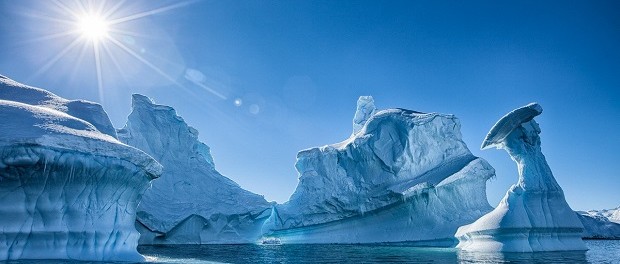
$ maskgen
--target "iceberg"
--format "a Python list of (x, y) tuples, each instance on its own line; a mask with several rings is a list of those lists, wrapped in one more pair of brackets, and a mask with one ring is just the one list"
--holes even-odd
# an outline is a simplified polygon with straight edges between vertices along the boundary
[(151, 181), (161, 173), (161, 165), (142, 151), (119, 142), (116, 137), (116, 133), (107, 115), (99, 104), (78, 100), (67, 100), (45, 90), (24, 85), (5, 77), (0, 76), (0, 191), (0, 260), (31, 259), (67, 259), (97, 261), (140, 261), (144, 259), (136, 250), (139, 235), (134, 226), (138, 200)]
[(532, 103), (512, 111), (500, 119), (492, 128), (486, 137), (481, 148), (485, 149), (493, 147), (506, 150), (510, 156), (517, 164), (519, 175), (518, 182), (510, 187), (507, 193), (496, 208), (473, 223), (459, 228), (456, 235), (460, 242), (457, 247), (465, 251), (512, 252), (587, 250), (581, 238), (583, 226), (577, 215), (571, 209), (565, 200), (562, 189), (556, 181), (541, 151), (541, 144), (539, 134), (541, 130), (534, 118), (542, 113), (542, 107), (536, 103)]
[(453, 115), (434, 113), (425, 113), (402, 109), (376, 110), (372, 96), (362, 96), (358, 101), (353, 124), (353, 134), (341, 143), (299, 151), (295, 167), (299, 173), (299, 184), (287, 203), (273, 206), (272, 212), (264, 227), (265, 240), (276, 240), (280, 243), (368, 243), (389, 242), (422, 245), (452, 246), (456, 244), (454, 234), (459, 226), (472, 222), (492, 209), (486, 199), (486, 181), (494, 175), (494, 169), (484, 160), (473, 155), (462, 140), (459, 120)]
[(182, 117), (178, 116), (172, 107), (154, 104), (148, 97), (136, 94), (132, 97), (132, 111), (124, 128), (118, 130), (118, 135), (121, 141), (144, 151), (153, 157), (164, 166), (162, 176), (152, 182), (152, 187), (145, 192), (137, 210), (137, 227), (141, 234), (139, 244), (208, 244), (255, 243), (260, 237), (263, 223), (271, 212), (271, 204), (261, 196), (242, 189), (238, 184), (217, 172), (209, 147), (198, 140), (198, 131), (187, 124)]

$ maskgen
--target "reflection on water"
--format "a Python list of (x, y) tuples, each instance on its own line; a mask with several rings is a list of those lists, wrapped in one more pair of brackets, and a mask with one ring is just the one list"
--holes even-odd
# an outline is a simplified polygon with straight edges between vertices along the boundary
[(404, 246), (360, 245), (318, 245), (205, 245), (201, 246), (189, 245), (182, 248), (175, 246), (156, 246), (140, 247), (140, 251), (147, 256), (156, 258), (157, 262), (168, 263), (167, 259), (176, 259), (180, 258), (191, 259), (200, 259), (228, 263), (453, 263), (457, 262), (456, 249), (442, 248), (416, 248)]
[(588, 263), (586, 256), (586, 251), (555, 252), (520, 253), (473, 253), (460, 251), (458, 254), (459, 263)]

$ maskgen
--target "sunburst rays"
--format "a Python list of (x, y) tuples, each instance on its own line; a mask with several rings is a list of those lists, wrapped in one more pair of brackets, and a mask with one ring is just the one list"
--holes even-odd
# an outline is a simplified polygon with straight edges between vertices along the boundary
[[(125, 44), (124, 40), (141, 36), (148, 36), (147, 32), (134, 31), (123, 25), (130, 21), (134, 21), (189, 5), (198, 1), (190, 0), (130, 13), (128, 10), (124, 10), (125, 5), (131, 3), (125, 0), (113, 1), (92, 0), (78, 1), (70, 1), (52, 0), (48, 10), (53, 12), (32, 13), (27, 15), (57, 26), (55, 32), (51, 32), (25, 40), (30, 43), (40, 42), (44, 43), (62, 39), (68, 42), (62, 49), (46, 60), (31, 78), (44, 74), (57, 64), (61, 59), (73, 52), (77, 58), (76, 64), (83, 64), (86, 53), (91, 53), (94, 64), (96, 79), (99, 101), (103, 104), (105, 97), (106, 78), (104, 69), (116, 69), (117, 72), (122, 73), (125, 67), (124, 62), (130, 59), (138, 62), (168, 82), (191, 93), (189, 89), (185, 88), (176, 78), (141, 54), (140, 50)], [(204, 89), (220, 99), (227, 99), (224, 95), (212, 89)], [(85, 68), (75, 64), (70, 76), (78, 74)]]

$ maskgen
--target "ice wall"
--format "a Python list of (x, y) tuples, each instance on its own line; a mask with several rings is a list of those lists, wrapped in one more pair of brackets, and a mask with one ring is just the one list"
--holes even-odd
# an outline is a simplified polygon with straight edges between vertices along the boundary
[(299, 184), (288, 202), (275, 206), (272, 215), (264, 226), (265, 239), (276, 239), (283, 243), (351, 243), (404, 242), (420, 245), (440, 245), (449, 246), (455, 244), (454, 233), (459, 226), (471, 222), (492, 209), (486, 200), (486, 181), (494, 175), (494, 169), (484, 160), (473, 156), (461, 138), (459, 120), (452, 115), (433, 113), (423, 113), (402, 109), (376, 110), (372, 97), (360, 97), (353, 124), (353, 135), (342, 143), (304, 150), (298, 153), (296, 167), (299, 173)]
[(482, 149), (493, 147), (506, 150), (510, 156), (517, 164), (519, 175), (518, 182), (512, 186), (496, 208), (473, 223), (459, 228), (456, 236), (460, 241), (457, 247), (466, 251), (536, 252), (541, 251), (587, 250), (581, 238), (583, 227), (579, 219), (566, 202), (561, 188), (556, 181), (541, 151), (541, 144), (539, 134), (541, 130), (533, 118), (542, 112), (542, 107), (535, 102), (512, 111), (500, 119), (493, 127), (483, 142)]
[(142, 261), (142, 257), (136, 250), (139, 234), (134, 227), (136, 207), (141, 194), (147, 187), (150, 181), (161, 173), (161, 165), (143, 152), (118, 141), (114, 130), (106, 114), (98, 104), (84, 101), (69, 101), (44, 90), (23, 85), (0, 75), (0, 178), (0, 260), (29, 259), (65, 259), (105, 261)]
[(219, 173), (216, 169), (208, 146), (199, 141), (197, 130), (187, 125), (174, 109), (167, 106), (154, 104), (148, 97), (133, 94), (132, 111), (124, 128), (117, 130), (120, 140), (130, 145), (143, 150), (164, 165), (163, 175), (158, 179), (153, 181), (152, 188), (146, 191), (139, 206), (137, 227), (141, 233), (140, 244), (164, 244), (253, 243), (260, 237), (262, 224), (271, 212), (271, 205), (261, 196), (242, 189), (239, 185)]

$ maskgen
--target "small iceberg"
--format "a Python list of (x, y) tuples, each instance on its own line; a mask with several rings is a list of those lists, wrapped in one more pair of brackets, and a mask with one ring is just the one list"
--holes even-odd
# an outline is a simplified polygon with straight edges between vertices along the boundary
[(493, 126), (480, 148), (485, 149), (493, 147), (506, 150), (513, 160), (517, 163), (519, 176), (517, 183), (512, 186), (496, 208), (473, 223), (459, 228), (456, 235), (460, 242), (457, 247), (465, 251), (502, 252), (527, 252), (550, 251), (588, 250), (581, 238), (583, 226), (580, 220), (566, 202), (562, 189), (556, 181), (546, 160), (541, 150), (540, 129), (534, 118), (542, 113), (542, 107), (535, 102), (514, 110), (503, 117)]

